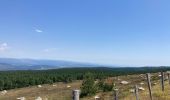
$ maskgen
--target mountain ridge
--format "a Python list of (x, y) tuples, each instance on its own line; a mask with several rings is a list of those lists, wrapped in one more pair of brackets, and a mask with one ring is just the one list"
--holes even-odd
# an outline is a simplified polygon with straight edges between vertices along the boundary
[(0, 70), (38, 70), (53, 69), (59, 68), (72, 67), (96, 67), (100, 66), (102, 67), (103, 65), (88, 63), (76, 62), (72, 61), (58, 60), (46, 60), (42, 59), (44, 60), (34, 59), (26, 59), (10, 58), (0, 58)]

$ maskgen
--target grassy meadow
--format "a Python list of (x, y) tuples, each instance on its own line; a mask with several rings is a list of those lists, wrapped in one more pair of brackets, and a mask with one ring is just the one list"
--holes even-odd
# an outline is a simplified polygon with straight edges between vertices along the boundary
[[(70, 83), (57, 82), (53, 84), (46, 84), (42, 85), (42, 87), (33, 86), (22, 88), (7, 90), (7, 93), (3, 95), (1, 93), (0, 98), (0, 100), (15, 100), (20, 97), (25, 97), (26, 99), (27, 100), (34, 100), (38, 97), (40, 97), (44, 100), (71, 100), (72, 98), (72, 90), (76, 89), (80, 89), (82, 82), (83, 81), (74, 81)], [(113, 81), (116, 85), (116, 89), (117, 87), (119, 90), (119, 96), (120, 100), (135, 100), (135, 94), (130, 92), (130, 89), (134, 89), (134, 85), (139, 85), (137, 86), (142, 87), (146, 90), (143, 90), (145, 91), (139, 90), (139, 96), (140, 100), (149, 100), (149, 94), (147, 86), (145, 74), (137, 74), (133, 75), (128, 75), (116, 77), (107, 77), (109, 78), (105, 79), (105, 82), (109, 82)], [(168, 81), (165, 81), (165, 90), (163, 93), (161, 90), (159, 75), (159, 73), (152, 73), (152, 77), (151, 77), (153, 96), (154, 100), (170, 100), (170, 86), (168, 83)], [(105, 92), (99, 91), (96, 95), (100, 97), (101, 99), (102, 100), (113, 100), (113, 92)], [(94, 96), (90, 96), (90, 97), (81, 98), (80, 100), (94, 100)], [(124, 85), (120, 84), (121, 81), (127, 81), (130, 83), (126, 85)]]

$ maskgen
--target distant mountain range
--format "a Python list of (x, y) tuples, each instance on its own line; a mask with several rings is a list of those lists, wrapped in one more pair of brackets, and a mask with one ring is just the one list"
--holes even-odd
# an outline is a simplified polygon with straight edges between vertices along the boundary
[(54, 69), (58, 68), (73, 67), (99, 67), (102, 65), (94, 64), (86, 63), (74, 62), (70, 61), (56, 60), (43, 60), (27, 59), (23, 59), (7, 58), (0, 58), (0, 70), (39, 70)]

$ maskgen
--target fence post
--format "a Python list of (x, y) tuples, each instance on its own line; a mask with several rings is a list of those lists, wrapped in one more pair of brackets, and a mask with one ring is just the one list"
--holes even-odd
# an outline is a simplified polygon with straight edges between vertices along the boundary
[(118, 100), (118, 89), (114, 89), (114, 100)]
[(135, 85), (135, 92), (136, 100), (139, 100), (138, 87), (139, 86)]
[(169, 84), (170, 86), (170, 73), (169, 72), (167, 73), (168, 77)]
[(79, 100), (80, 92), (80, 90), (73, 90), (73, 100)]
[(152, 97), (151, 85), (150, 78), (150, 73), (148, 73), (146, 74), (148, 86), (150, 98), (150, 100), (153, 100)]
[(161, 86), (163, 92), (164, 90), (164, 73), (165, 72), (161, 71)]

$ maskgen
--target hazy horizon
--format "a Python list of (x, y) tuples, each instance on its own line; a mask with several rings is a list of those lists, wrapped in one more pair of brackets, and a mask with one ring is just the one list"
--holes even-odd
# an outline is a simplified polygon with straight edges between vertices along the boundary
[(170, 1), (166, 0), (157, 1), (153, 0), (137, 0), (120, 1), (106, 0), (108, 1), (100, 0), (87, 0), (83, 1), (77, 0), (65, 0), (61, 1), (55, 0), (26, 0), (15, 0), (11, 1), (3, 0), (0, 3), (0, 23), (0, 58), (19, 58), (42, 59), (61, 60), (83, 62), (112, 65), (117, 64), (117, 65), (140, 66), (166, 66), (170, 65), (170, 38), (169, 40), (170, 34), (170, 13), (169, 15), (170, 6), (169, 5)]

